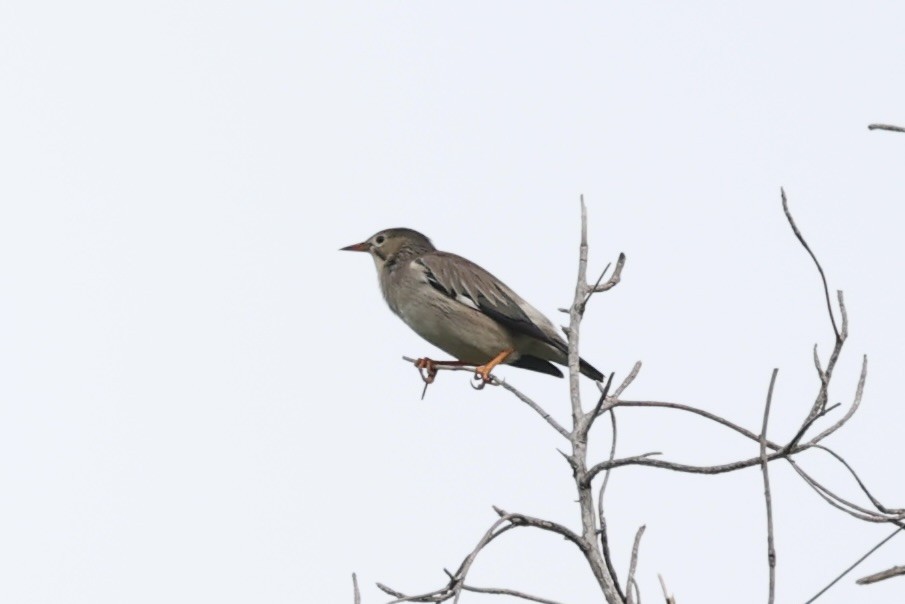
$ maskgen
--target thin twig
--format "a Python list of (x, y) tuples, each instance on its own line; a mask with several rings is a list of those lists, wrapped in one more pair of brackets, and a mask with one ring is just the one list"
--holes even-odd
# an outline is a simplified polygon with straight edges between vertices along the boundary
[(884, 124), (878, 124), (870, 124), (868, 127), (869, 130), (883, 130), (899, 132), (905, 132), (905, 128), (899, 126)]
[[(655, 401), (633, 401), (619, 400), (609, 406), (612, 408), (621, 407), (664, 408), (684, 411), (698, 415), (727, 427), (741, 434), (755, 442), (759, 442), (759, 437), (754, 433), (726, 419), (704, 410), (684, 404), (678, 403)], [(778, 450), (782, 447), (776, 443), (768, 440), (766, 445), (773, 450)]]
[[(604, 496), (608, 482), (609, 476), (609, 469), (604, 473), (604, 478), (598, 493), (598, 519), (600, 527), (600, 542), (605, 562), (612, 577), (615, 587), (624, 601), (625, 596), (619, 583), (617, 574), (613, 564), (609, 544), (607, 526), (604, 508)], [(611, 445), (609, 459), (611, 462), (615, 457), (616, 446), (617, 440), (617, 424), (614, 410), (610, 410), (612, 434)]]
[(804, 604), (811, 604), (827, 591), (847, 574), (855, 568), (862, 562), (895, 536), (903, 530), (900, 528), (894, 531), (874, 546), (866, 553), (856, 561), (810, 599)]
[(797, 463), (792, 459), (788, 459), (788, 461), (796, 471), (805, 481), (810, 486), (826, 501), (835, 507), (861, 520), (878, 523), (890, 522), (895, 523), (901, 522), (905, 517), (905, 512), (901, 512), (889, 514), (883, 513), (877, 513), (857, 505), (847, 500), (836, 494), (821, 484), (799, 467)]
[[(610, 410), (612, 433), (613, 433), (610, 452), (608, 460), (611, 464), (615, 458), (617, 434), (617, 424), (614, 410)], [(608, 468), (604, 474), (604, 478), (599, 493), (599, 501), (601, 511), (602, 509), (602, 500), (608, 483), (610, 471)]]
[(814, 445), (814, 448), (821, 450), (831, 455), (845, 467), (857, 483), (865, 495), (878, 510), (887, 514), (900, 514), (905, 513), (904, 509), (889, 509), (879, 502), (867, 488), (856, 472), (846, 460), (834, 451), (822, 445)]
[(516, 396), (520, 400), (529, 406), (537, 413), (551, 426), (564, 437), (570, 439), (570, 432), (563, 427), (548, 413), (539, 405), (505, 380), (498, 380), (499, 385)]
[(528, 526), (555, 533), (561, 535), (569, 541), (578, 546), (580, 550), (585, 551), (586, 547), (580, 536), (564, 526), (554, 522), (522, 514), (505, 512), (501, 509), (494, 507), (495, 511), (499, 514), (514, 526)]
[[(635, 380), (639, 373), (643, 363), (639, 360), (634, 365), (632, 369), (617, 389), (613, 393), (611, 397), (612, 399), (617, 400), (631, 383)], [(602, 386), (598, 383), (598, 389), (602, 390)]]
[(838, 340), (840, 333), (837, 327), (832, 307), (830, 301), (829, 291), (826, 278), (823, 269), (811, 248), (805, 240), (797, 226), (789, 210), (788, 203), (784, 189), (781, 187), (781, 196), (784, 213), (796, 237), (811, 257), (815, 264), (822, 280), (826, 301), (827, 307), (835, 334)]
[[(661, 453), (647, 453), (647, 454), (598, 463), (589, 469), (587, 473), (587, 479), (591, 480), (599, 473), (608, 469), (633, 465), (651, 467), (687, 473), (704, 474), (721, 474), (731, 472), (758, 465), (762, 462), (760, 456), (724, 464), (709, 466), (699, 466), (679, 463), (649, 458), (654, 455), (658, 455)], [(784, 459), (810, 448), (810, 445), (800, 445), (788, 450), (784, 449), (767, 455), (767, 460), (772, 461), (779, 459)]]
[(585, 298), (582, 302), (582, 309), (583, 309), (592, 296), (597, 290), (601, 286), (601, 282), (611, 266), (611, 263), (608, 263), (601, 272), (599, 276), (594, 285), (589, 288), (587, 294)]
[(867, 373), (867, 355), (863, 355), (862, 367), (852, 405), (843, 417), (834, 424), (810, 440), (809, 444), (814, 445), (816, 444), (839, 429), (852, 417), (859, 407), (862, 399)]
[(599, 414), (601, 409), (607, 400), (609, 391), (612, 384), (614, 373), (610, 373), (609, 377), (606, 379), (599, 398), (591, 412), (586, 416), (586, 420), (581, 423), (580, 430), (577, 436), (580, 439), (586, 440), (589, 432)]
[(658, 574), (658, 577), (661, 587), (666, 604), (676, 604), (676, 600), (675, 600), (674, 596), (670, 595), (668, 591), (664, 580), (662, 574)]
[(634, 540), (627, 579), (626, 583), (628, 596), (626, 604), (636, 604), (631, 587), (631, 585), (635, 582), (634, 578), (636, 569), (640, 545), (640, 541), (647, 526), (643, 525), (637, 531)]
[(626, 257), (624, 253), (620, 253), (612, 275), (604, 284), (597, 284), (590, 290), (594, 293), (599, 293), (607, 291), (620, 283), (621, 279), (621, 274), (626, 261)]
[(593, 422), (600, 413), (601, 408), (607, 400), (615, 373), (612, 371), (606, 380), (602, 390), (601, 391), (601, 395), (595, 407), (591, 412), (588, 424), (589, 426), (589, 430)]
[(421, 594), (408, 596), (378, 582), (377, 586), (384, 592), (398, 598), (389, 604), (397, 604), (403, 602), (441, 602), (453, 598), (457, 601), (470, 566), (479, 553), (492, 541), (509, 530), (513, 529), (517, 525), (509, 524), (510, 517), (504, 513), (499, 519), (492, 524), (472, 551), (466, 557), (447, 585), (440, 589)]
[(905, 566), (893, 566), (895, 567), (870, 575), (869, 575), (857, 580), (856, 583), (863, 585), (877, 582), (897, 576), (905, 576)]
[(504, 532), (512, 528), (514, 524), (502, 527), (499, 531), (496, 530), (499, 525), (504, 522), (512, 522), (512, 518), (508, 516), (504, 516), (487, 531), (482, 539), (474, 549), (465, 559), (460, 566), (456, 574), (456, 579), (453, 584), (454, 604), (458, 603), (462, 588), (466, 579), (467, 574), (473, 562), (481, 550), (494, 539)]
[(562, 604), (560, 602), (527, 594), (526, 593), (514, 590), (502, 588), (481, 588), (467, 585), (463, 585), (462, 590), (472, 592), (499, 595), (507, 595), (542, 604)]
[(778, 368), (774, 368), (771, 377), (764, 411), (762, 427), (760, 435), (760, 458), (764, 484), (764, 492), (766, 507), (768, 551), (769, 585), (768, 603), (772, 604), (775, 600), (775, 578), (776, 556), (774, 542), (772, 503), (770, 488), (767, 454), (766, 438), (769, 415)]
[[(528, 405), (537, 413), (552, 427), (564, 437), (567, 439), (570, 437), (570, 432), (563, 427), (548, 413), (541, 406), (515, 387), (508, 383), (505, 379), (501, 379), (491, 376), (491, 385), (500, 386), (512, 393), (521, 401)], [(461, 366), (447, 366), (443, 365), (435, 368), (439, 371), (465, 371), (473, 373), (474, 369), (469, 367)], [(407, 362), (414, 363), (415, 359), (403, 355), (402, 359)]]

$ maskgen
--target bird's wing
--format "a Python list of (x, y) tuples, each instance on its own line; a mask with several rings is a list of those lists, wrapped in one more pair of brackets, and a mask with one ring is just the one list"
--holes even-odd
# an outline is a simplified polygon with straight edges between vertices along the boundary
[(565, 342), (558, 334), (555, 328), (546, 317), (526, 302), (511, 289), (487, 271), (471, 261), (456, 255), (443, 252), (432, 252), (413, 260), (414, 267), (422, 269), (427, 282), (434, 288), (457, 301), (483, 313), (513, 331), (527, 335), (542, 341), (564, 352), (567, 348)]

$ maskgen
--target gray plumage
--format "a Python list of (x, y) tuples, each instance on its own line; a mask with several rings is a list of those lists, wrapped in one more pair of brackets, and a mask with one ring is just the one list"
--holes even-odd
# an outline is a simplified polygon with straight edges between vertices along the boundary
[[(480, 266), (460, 256), (437, 250), (426, 236), (412, 229), (394, 228), (381, 231), (361, 243), (348, 246), (342, 250), (369, 252), (375, 263), (382, 293), (392, 311), (424, 339), (463, 362), (476, 365), (485, 364), (506, 349), (515, 351), (503, 362), (510, 365), (561, 377), (563, 373), (550, 362), (567, 365), (567, 344), (553, 324), (543, 315), (502, 282)], [(604, 379), (602, 373), (582, 359), (580, 363), (581, 373), (597, 381)]]

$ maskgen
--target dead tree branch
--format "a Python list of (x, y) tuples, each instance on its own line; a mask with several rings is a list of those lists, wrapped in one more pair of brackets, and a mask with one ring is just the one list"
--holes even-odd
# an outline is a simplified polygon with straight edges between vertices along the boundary
[(500, 588), (481, 588), (465, 585), (463, 585), (463, 591), (468, 591), (477, 593), (481, 593), (497, 595), (506, 595), (542, 604), (562, 604), (560, 602), (539, 597), (515, 590)]
[(764, 492), (766, 508), (768, 552), (769, 586), (768, 604), (772, 604), (775, 600), (775, 576), (776, 556), (774, 542), (772, 503), (770, 488), (768, 465), (766, 450), (766, 438), (769, 415), (778, 369), (774, 368), (771, 377), (764, 411), (762, 428), (759, 439), (760, 443), (760, 456), (764, 485)]
[(641, 539), (647, 526), (642, 525), (638, 530), (635, 537), (632, 550), (629, 569), (626, 583), (628, 596), (626, 599), (626, 604), (639, 604), (640, 597), (636, 597), (637, 587), (634, 591), (631, 586), (636, 585), (635, 580), (635, 575), (637, 564)]
[(874, 583), (897, 576), (905, 576), (905, 566), (895, 566), (884, 571), (869, 575), (857, 580), (856, 583), (861, 585)]
[(674, 596), (669, 594), (664, 580), (661, 574), (658, 574), (658, 578), (666, 604), (677, 604)]
[(883, 124), (878, 124), (870, 124), (868, 127), (869, 130), (883, 130), (899, 132), (905, 132), (905, 128), (899, 126)]

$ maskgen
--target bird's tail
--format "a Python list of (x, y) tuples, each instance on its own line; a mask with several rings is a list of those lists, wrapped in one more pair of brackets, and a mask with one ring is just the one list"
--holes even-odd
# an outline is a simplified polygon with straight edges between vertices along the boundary
[(604, 377), (602, 373), (589, 363), (584, 360), (580, 358), (579, 363), (580, 372), (584, 375), (598, 382), (603, 381)]

